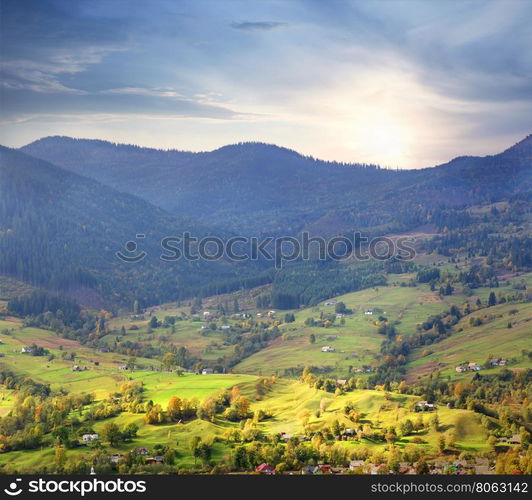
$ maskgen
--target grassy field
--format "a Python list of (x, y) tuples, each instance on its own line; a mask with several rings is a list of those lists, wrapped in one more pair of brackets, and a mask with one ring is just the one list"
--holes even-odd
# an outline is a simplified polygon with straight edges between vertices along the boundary
[[(318, 430), (330, 426), (335, 419), (351, 427), (355, 425), (345, 417), (342, 410), (346, 403), (354, 403), (362, 415), (361, 424), (367, 423), (374, 429), (381, 429), (399, 425), (405, 419), (415, 420), (418, 415), (411, 410), (418, 397), (377, 391), (359, 390), (337, 396), (307, 386), (297, 381), (277, 380), (271, 389), (261, 401), (252, 401), (251, 410), (263, 409), (272, 416), (259, 423), (260, 430), (267, 434), (288, 433), (296, 435), (303, 432), (303, 425), (307, 420), (312, 430)], [(133, 422), (139, 426), (137, 438), (132, 442), (108, 449), (108, 453), (129, 451), (136, 446), (144, 446), (151, 449), (158, 444), (170, 445), (178, 450), (177, 464), (183, 467), (191, 467), (195, 463), (189, 452), (189, 445), (194, 436), (200, 436), (205, 442), (213, 442), (216, 437), (221, 437), (228, 428), (239, 428), (239, 423), (231, 423), (218, 417), (215, 423), (197, 420), (182, 424), (147, 425), (141, 414), (123, 413), (116, 417), (95, 423), (94, 429), (98, 433), (106, 422), (112, 421), (122, 426)], [(440, 407), (437, 411), (440, 422), (439, 432), (454, 431), (457, 437), (457, 449), (464, 451), (482, 451), (486, 449), (486, 437), (478, 423), (478, 415), (466, 410), (457, 410)], [(253, 397), (253, 376), (199, 376), (189, 375), (177, 381), (171, 394), (183, 397), (202, 397), (237, 383), (243, 395)], [(53, 460), (53, 449), (45, 448), (41, 450), (18, 451), (0, 455), (0, 465), (5, 465), (8, 472), (10, 463), (16, 463), (19, 468), (29, 467)], [(395, 444), (402, 449), (411, 443), (414, 438), (422, 439), (416, 444), (433, 453), (437, 445), (438, 432), (427, 426), (422, 430), (401, 439)], [(340, 444), (351, 449), (365, 447), (375, 450), (384, 450), (387, 444), (364, 438), (359, 441), (347, 441)], [(228, 461), (232, 446), (224, 442), (215, 442), (213, 446), (213, 461)], [(149, 389), (145, 397), (150, 398), (150, 391), (156, 391), (161, 403), (165, 399), (159, 395), (160, 384), (165, 384), (165, 377), (150, 380), (149, 375), (144, 381)], [(70, 457), (87, 453), (87, 449), (73, 449), (66, 452)], [(324, 399), (329, 406), (317, 417), (316, 412)], [(427, 424), (432, 414), (425, 414), (424, 419)]]
[[(61, 338), (52, 332), (38, 328), (24, 327), (19, 319), (8, 317), (0, 321), (0, 366), (72, 393), (94, 393), (98, 401), (105, 398), (128, 380), (141, 380), (144, 387), (143, 399), (165, 407), (172, 396), (202, 400), (221, 390), (239, 386), (241, 394), (250, 398), (252, 411), (263, 410), (271, 416), (256, 425), (266, 434), (288, 433), (298, 435), (307, 424), (313, 432), (331, 426), (334, 420), (353, 426), (342, 410), (347, 403), (353, 403), (362, 416), (361, 423), (367, 423), (374, 429), (396, 428), (406, 419), (416, 420), (417, 416), (411, 409), (419, 397), (373, 390), (357, 390), (336, 396), (287, 378), (278, 379), (262, 398), (256, 398), (256, 375), (280, 375), (287, 369), (311, 365), (328, 369), (327, 376), (344, 378), (363, 365), (376, 366), (380, 361), (379, 349), (384, 337), (378, 333), (378, 318), (381, 314), (396, 324), (397, 334), (407, 336), (415, 333), (417, 325), (433, 315), (468, 301), (474, 305), (478, 297), (485, 305), (490, 292), (505, 294), (516, 293), (515, 285), (523, 282), (529, 289), (532, 285), (532, 273), (501, 278), (499, 289), (479, 288), (467, 297), (459, 285), (453, 295), (441, 297), (427, 285), (405, 286), (414, 275), (391, 275), (388, 285), (335, 297), (354, 312), (326, 328), (305, 325), (305, 320), (334, 312), (334, 306), (324, 301), (317, 306), (294, 311), (296, 322), (287, 324), (267, 319), (270, 326), (277, 324), (283, 333), (264, 349), (243, 360), (229, 374), (201, 375), (163, 372), (157, 359), (137, 358), (138, 370), (131, 372), (118, 369), (128, 359), (126, 355), (98, 352), (75, 341)], [(476, 311), (460, 320), (449, 338), (413, 352), (407, 365), (409, 382), (438, 371), (444, 376), (457, 380), (471, 378), (473, 373), (456, 374), (455, 366), (470, 361), (484, 363), (489, 356), (507, 358), (511, 370), (530, 366), (530, 361), (520, 352), (530, 348), (532, 333), (532, 303), (506, 303)], [(169, 445), (178, 449), (177, 466), (191, 467), (195, 464), (188, 446), (195, 435), (213, 444), (213, 461), (227, 462), (233, 445), (215, 439), (231, 428), (240, 428), (240, 424), (230, 422), (218, 416), (213, 423), (197, 419), (186, 423), (146, 425), (143, 414), (124, 413), (95, 423), (94, 428), (98, 433), (106, 422), (113, 421), (122, 426), (134, 422), (140, 429), (134, 442), (106, 449), (110, 452), (125, 452), (137, 446)], [(222, 330), (201, 330), (202, 322), (190, 317), (190, 305), (181, 307), (169, 306), (153, 311), (160, 320), (169, 315), (188, 314), (175, 323), (175, 332), (170, 328), (149, 329), (147, 320), (133, 320), (130, 315), (113, 318), (107, 326), (115, 332), (104, 337), (109, 345), (113, 344), (122, 325), (127, 331), (120, 339), (159, 345), (168, 342), (183, 346), (202, 359), (210, 361), (231, 353), (235, 347), (225, 344)], [(403, 448), (413, 443), (430, 452), (436, 449), (440, 433), (454, 432), (458, 451), (482, 452), (487, 449), (487, 437), (478, 415), (471, 411), (440, 406), (437, 411), (441, 426), (438, 431), (428, 427), (398, 441), (396, 446)], [(22, 469), (53, 461), (53, 447), (0, 454), (0, 464), (7, 473), (11, 463)], [(342, 441), (339, 445), (354, 449), (362, 446), (381, 451), (387, 444), (364, 438), (359, 441)], [(0, 388), (0, 416), (8, 413), (17, 395), (12, 391)], [(36, 357), (21, 353), (21, 347), (34, 343), (48, 349), (53, 356)], [(241, 321), (229, 316), (216, 323), (234, 326)], [(87, 454), (87, 448), (67, 450), (68, 456)], [(249, 301), (247, 310), (255, 318), (266, 311), (251, 308)], [(471, 317), (478, 317), (483, 324), (472, 327)], [(75, 373), (71, 368), (75, 364), (89, 369)], [(321, 352), (324, 345), (334, 346), (335, 352)], [(201, 310), (214, 310), (215, 303), (208, 302)], [(455, 272), (454, 264), (445, 263), (442, 267)], [(65, 354), (74, 355), (74, 359), (63, 359)], [(277, 317), (281, 319), (285, 311), (277, 311)], [(501, 371), (499, 367), (481, 372)], [(309, 342), (312, 333), (317, 342)], [(428, 422), (430, 413), (423, 416)], [(364, 313), (372, 309), (372, 316)]]
[[(98, 399), (105, 398), (118, 384), (127, 380), (128, 374), (119, 370), (119, 365), (127, 361), (127, 356), (118, 354), (97, 352), (73, 340), (60, 338), (52, 332), (42, 329), (22, 326), (20, 320), (12, 318), (0, 321), (0, 332), (8, 330), (9, 334), (0, 334), (0, 354), (4, 355), (0, 360), (0, 364), (16, 373), (26, 375), (42, 383), (49, 383), (53, 389), (63, 388), (69, 392), (80, 393), (94, 393)], [(52, 360), (47, 356), (33, 356), (21, 353), (21, 348), (34, 343), (47, 349), (54, 356)], [(160, 365), (157, 360), (141, 359), (137, 359), (138, 365)], [(64, 353), (75, 354), (74, 360), (61, 359)], [(86, 371), (72, 371), (73, 365), (78, 365), (82, 368), (87, 367)]]
[[(336, 297), (335, 300), (344, 302), (348, 308), (353, 309), (353, 314), (344, 317), (345, 325), (340, 325), (338, 319), (329, 328), (304, 326), (305, 320), (310, 317), (317, 319), (321, 313), (334, 313), (334, 305), (326, 305), (326, 300), (316, 307), (294, 311), (297, 321), (286, 326), (283, 337), (276, 339), (266, 348), (250, 356), (235, 367), (234, 372), (262, 374), (280, 374), (286, 369), (309, 365), (327, 367), (336, 375), (345, 375), (351, 366), (355, 369), (364, 365), (375, 365), (383, 336), (378, 334), (378, 327), (375, 323), (380, 314), (396, 323), (397, 334), (407, 336), (416, 332), (416, 326), (431, 316), (449, 309), (453, 304), (460, 306), (467, 300), (473, 305), (479, 297), (485, 305), (491, 291), (504, 294), (515, 293), (514, 284), (524, 282), (528, 287), (532, 286), (532, 272), (510, 279), (508, 285), (504, 279), (499, 288), (477, 288), (472, 296), (466, 296), (459, 286), (452, 295), (441, 297), (435, 292), (431, 292), (428, 285), (422, 284), (415, 287), (400, 286), (400, 282), (407, 283), (414, 275), (397, 275), (390, 279), (391, 285), (368, 289)], [(518, 347), (531, 340), (524, 335), (531, 325), (520, 322), (506, 343), (509, 350), (513, 344)], [(467, 326), (465, 321), (459, 326), (464, 329), (461, 336), (465, 339), (478, 333)], [(529, 306), (521, 307), (506, 307), (522, 309), (517, 318), (524, 319), (529, 311)], [(322, 352), (321, 348), (326, 345), (334, 346), (335, 352)], [(493, 330), (487, 325), (482, 330), (488, 337)], [(311, 344), (309, 340), (310, 334), (316, 335), (316, 344)], [(439, 343), (433, 347), (435, 359), (440, 349)], [(453, 346), (457, 337), (453, 336), (447, 343)], [(500, 321), (499, 327), (506, 326), (507, 321)], [(373, 310), (373, 315), (363, 314), (367, 310)], [(509, 357), (506, 347), (501, 353)], [(523, 339), (520, 343), (513, 342), (516, 338)], [(442, 343), (441, 349), (445, 349), (447, 345)], [(495, 334), (492, 342), (497, 342)]]
[[(439, 343), (414, 354), (413, 359), (407, 366), (411, 374), (411, 378), (421, 377), (437, 370), (444, 376), (450, 376), (454, 378), (466, 378), (469, 374), (457, 374), (455, 370), (456, 366), (469, 362), (484, 363), (489, 357), (504, 358), (509, 361), (509, 368), (530, 367), (530, 361), (522, 356), (522, 350), (529, 350), (532, 344), (532, 303), (526, 304), (502, 304), (475, 312), (468, 316), (463, 318), (456, 327), (458, 331), (450, 337)], [(468, 323), (471, 317), (478, 317), (484, 322), (479, 326), (472, 326)], [(482, 372), (487, 373), (499, 371), (499, 366)], [(509, 321), (513, 327), (508, 328)]]

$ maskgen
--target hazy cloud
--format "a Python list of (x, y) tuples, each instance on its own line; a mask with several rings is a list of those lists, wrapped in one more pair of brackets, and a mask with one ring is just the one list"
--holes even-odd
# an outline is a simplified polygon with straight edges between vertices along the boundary
[(152, 146), (177, 147), (207, 149), (242, 140), (259, 140), (278, 143), (318, 157), (416, 167), (442, 162), (455, 155), (496, 152), (532, 132), (532, 2), (505, 0), (470, 0), (459, 2), (427, 2), (423, 0), (381, 0), (377, 2), (334, 0), (272, 0), (265, 2), (202, 0), (106, 1), (66, 2), (62, 0), (2, 0), (0, 7), (0, 95), (4, 128), (0, 140), (14, 146), (46, 134), (99, 136), (113, 140), (126, 139)]
[(237, 30), (246, 31), (269, 31), (277, 28), (286, 26), (288, 23), (280, 22), (257, 21), (253, 22), (249, 21), (242, 22), (235, 22), (231, 23), (231, 27)]

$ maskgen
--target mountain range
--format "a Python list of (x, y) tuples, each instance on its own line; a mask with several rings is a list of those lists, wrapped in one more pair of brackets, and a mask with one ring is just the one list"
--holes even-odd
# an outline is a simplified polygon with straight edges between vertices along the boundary
[(406, 214), (411, 213), (412, 202), (457, 206), (509, 196), (516, 192), (522, 193), (531, 189), (532, 135), (498, 155), (482, 157), (460, 157), (440, 166), (418, 170), (390, 170), (371, 165), (328, 162), (301, 155), (291, 150), (264, 143), (243, 143), (226, 146), (211, 152), (194, 153), (172, 150), (166, 151), (112, 143), (106, 141), (51, 137), (41, 139), (21, 148), (23, 152), (50, 162), (81, 175), (93, 178), (120, 191), (136, 195), (173, 214), (190, 216), (205, 224), (248, 234), (273, 233), (293, 234), (327, 216), (335, 229), (348, 229), (375, 226), (373, 214), (363, 215), (367, 208), (381, 213), (381, 224), (397, 218), (398, 208)]
[[(216, 291), (245, 286), (246, 279), (254, 285), (273, 279), (264, 263), (196, 262), (181, 261), (170, 266), (159, 259), (161, 238), (180, 234), (187, 229), (196, 235), (296, 235), (305, 228), (326, 237), (358, 229), (376, 235), (410, 230), (433, 220), (437, 211), (454, 210), (481, 203), (505, 200), (530, 200), (532, 185), (532, 139), (531, 135), (498, 155), (483, 157), (459, 157), (443, 165), (419, 170), (389, 170), (370, 165), (327, 162), (301, 155), (291, 150), (263, 143), (241, 143), (202, 153), (158, 150), (95, 140), (48, 136), (18, 149), (0, 148), (0, 272), (38, 286), (77, 293), (85, 300), (96, 290), (97, 302), (129, 303), (136, 299), (148, 304), (194, 295), (203, 287), (219, 286)], [(135, 266), (119, 261), (114, 254), (138, 234), (147, 235), (139, 244), (150, 256)]]

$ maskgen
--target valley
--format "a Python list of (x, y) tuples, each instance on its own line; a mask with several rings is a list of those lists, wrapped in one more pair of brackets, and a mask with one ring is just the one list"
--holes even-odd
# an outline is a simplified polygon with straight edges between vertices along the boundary
[[(431, 169), (398, 173), (371, 166), (320, 163), (285, 149), (248, 143), (197, 156), (61, 138), (46, 139), (19, 150), (1, 148), (0, 253), (0, 473), (14, 473), (142, 473), (413, 474), (530, 473), (531, 469), (532, 280), (529, 137), (497, 156), (481, 158), (461, 158)], [(205, 237), (229, 238), (243, 221), (242, 233), (299, 237), (310, 228), (315, 236), (335, 236), (354, 243), (352, 231), (395, 244), (406, 237), (413, 243), (411, 259), (394, 253), (365, 261), (355, 258), (296, 258), (276, 268), (266, 260), (240, 262), (227, 258), (167, 264), (158, 258), (158, 239), (187, 229)], [(226, 168), (237, 176), (248, 167), (240, 187), (224, 184), (235, 196), (226, 204), (215, 181), (193, 198), (192, 172), (204, 160), (205, 181)], [(142, 248), (150, 256), (138, 264), (121, 262), (112, 255), (139, 232), (149, 237)], [(130, 163), (155, 178), (147, 192), (139, 190), (140, 175), (122, 183), (121, 171)], [(172, 194), (161, 180), (178, 172), (186, 182), (176, 205), (168, 204)], [(288, 199), (283, 183), (308, 187), (308, 199)], [(249, 195), (258, 184), (262, 190), (252, 210)], [(465, 182), (457, 184), (452, 173), (460, 167)], [(337, 191), (338, 200), (325, 196)], [(270, 166), (260, 172), (257, 163)]]

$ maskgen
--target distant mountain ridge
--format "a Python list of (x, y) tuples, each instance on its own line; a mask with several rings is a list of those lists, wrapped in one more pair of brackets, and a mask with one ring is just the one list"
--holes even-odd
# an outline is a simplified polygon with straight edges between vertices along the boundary
[(334, 219), (337, 212), (341, 227), (360, 227), (361, 223), (351, 213), (362, 214), (367, 210), (386, 212), (391, 218), (405, 201), (454, 206), (509, 197), (516, 192), (523, 193), (532, 188), (532, 135), (499, 154), (485, 157), (460, 157), (440, 166), (417, 170), (389, 170), (373, 165), (334, 163), (303, 156), (292, 150), (265, 143), (242, 143), (225, 146), (210, 152), (196, 153), (172, 150), (167, 151), (113, 143), (97, 140), (76, 139), (55, 136), (41, 139), (21, 148), (24, 152), (85, 176), (91, 177), (118, 190), (139, 196), (172, 213), (194, 217), (205, 224), (251, 234), (284, 232), (292, 235), (323, 218)]
[[(186, 297), (188, 291), (219, 281), (238, 279), (257, 274), (253, 266), (230, 264), (226, 262), (182, 261), (167, 263), (161, 261), (161, 238), (168, 236), (179, 236), (186, 230), (198, 237), (215, 234), (225, 236), (186, 217), (173, 216), (144, 200), (127, 193), (121, 193), (95, 180), (84, 177), (22, 152), (0, 146), (0, 273), (15, 277), (29, 283), (51, 289), (74, 291), (80, 287), (95, 290), (110, 303), (130, 303), (135, 299), (145, 304), (177, 299), (181, 295)], [(147, 257), (133, 265), (120, 261), (115, 255), (117, 251), (123, 251), (126, 242), (135, 240), (138, 233), (145, 236), (137, 240), (138, 252), (147, 251)]]

